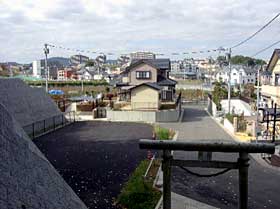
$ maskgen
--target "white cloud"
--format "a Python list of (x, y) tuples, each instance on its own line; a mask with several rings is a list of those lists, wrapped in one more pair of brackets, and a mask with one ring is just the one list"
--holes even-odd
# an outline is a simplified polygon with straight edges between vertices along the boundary
[[(43, 43), (48, 42), (73, 48), (120, 52), (141, 49), (163, 52), (180, 51), (186, 51), (194, 49), (203, 49), (231, 45), (245, 38), (254, 32), (280, 11), (276, 11), (279, 4), (277, 0), (266, 2), (262, 0), (207, 0), (102, 0), (51, 0), (45, 1), (23, 0), (0, 0), (0, 26), (1, 30), (0, 39), (1, 46), (0, 55), (0, 61), (12, 60), (26, 62), (43, 57), (42, 51)], [(242, 53), (249, 55), (280, 38), (279, 33), (279, 20), (277, 20), (265, 31), (245, 46), (233, 52)], [(70, 55), (71, 53), (55, 50), (51, 50), (53, 56)], [(262, 55), (267, 58), (271, 55), (271, 50)]]

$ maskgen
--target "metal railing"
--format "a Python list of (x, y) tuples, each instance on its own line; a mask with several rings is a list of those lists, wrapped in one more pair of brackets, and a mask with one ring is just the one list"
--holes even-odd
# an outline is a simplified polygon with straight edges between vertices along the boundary
[(55, 130), (71, 123), (75, 122), (76, 120), (74, 111), (69, 111), (71, 112), (64, 113), (57, 115), (41, 120), (37, 121), (27, 125), (23, 126), (23, 129), (26, 133), (31, 139), (35, 139), (35, 138), (47, 133)]
[[(141, 139), (139, 145), (140, 149), (157, 150), (163, 150), (162, 162), (163, 180), (163, 209), (171, 209), (171, 166), (177, 166), (185, 171), (190, 174), (199, 177), (208, 177), (220, 175), (225, 173), (232, 169), (239, 169), (239, 209), (248, 209), (248, 179), (249, 157), (248, 153), (266, 153), (273, 154), (275, 151), (275, 144), (260, 143), (256, 144), (248, 143), (223, 143), (187, 142), (165, 141), (161, 141), (149, 140)], [(172, 153), (170, 152), (174, 150), (190, 151), (209, 152), (207, 156), (212, 156), (212, 152), (239, 153), (239, 157), (236, 162), (224, 161), (212, 161), (211, 157), (206, 160), (189, 160), (173, 159)], [(185, 167), (195, 167), (210, 168), (225, 169), (221, 171), (214, 174), (203, 175), (192, 171)]]

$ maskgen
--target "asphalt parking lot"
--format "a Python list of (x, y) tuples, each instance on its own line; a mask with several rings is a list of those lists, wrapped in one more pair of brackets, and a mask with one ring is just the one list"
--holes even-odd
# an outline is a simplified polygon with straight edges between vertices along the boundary
[(140, 161), (146, 157), (146, 151), (138, 149), (138, 140), (142, 138), (152, 138), (152, 128), (150, 125), (138, 123), (86, 122), (78, 122), (36, 139), (34, 142), (77, 194), (89, 208), (108, 209), (115, 209), (119, 207), (113, 205), (114, 200), (120, 192), (121, 188)]

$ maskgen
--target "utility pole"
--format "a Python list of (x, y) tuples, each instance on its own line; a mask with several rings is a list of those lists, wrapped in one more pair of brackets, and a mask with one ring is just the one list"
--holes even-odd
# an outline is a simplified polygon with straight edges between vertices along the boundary
[[(257, 134), (258, 130), (258, 126), (259, 112), (259, 93), (260, 77), (260, 68), (258, 68), (257, 77), (257, 105), (256, 103), (257, 111), (257, 115), (255, 128), (257, 129), (255, 130), (256, 136), (256, 142), (258, 142), (258, 132)], [(263, 67), (264, 66), (261, 66), (261, 70)]]
[(229, 74), (228, 79), (229, 77), (228, 82), (228, 112), (230, 115), (231, 100), (231, 48), (229, 48), (228, 58), (229, 68)]
[(45, 74), (46, 88), (46, 93), (48, 93), (48, 73), (49, 75), (48, 69), (47, 58), (48, 60), (47, 56), (49, 53), (49, 48), (47, 46), (49, 45), (45, 44), (44, 46), (45, 60)]

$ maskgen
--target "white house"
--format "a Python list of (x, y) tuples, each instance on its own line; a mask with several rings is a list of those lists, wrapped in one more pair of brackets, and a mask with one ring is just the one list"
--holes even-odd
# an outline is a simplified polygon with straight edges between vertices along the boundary
[[(257, 69), (248, 67), (236, 65), (231, 67), (231, 75), (230, 84), (233, 85), (240, 85), (249, 84), (247, 83), (255, 84), (257, 75)], [(223, 82), (227, 83), (229, 80), (229, 68), (227, 67), (225, 67), (217, 73), (215, 77), (216, 79), (216, 81)]]

